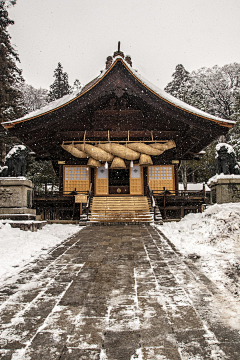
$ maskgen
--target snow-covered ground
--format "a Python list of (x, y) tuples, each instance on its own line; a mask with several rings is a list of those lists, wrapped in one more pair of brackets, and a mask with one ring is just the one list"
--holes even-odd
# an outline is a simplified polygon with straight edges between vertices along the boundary
[[(240, 203), (229, 203), (220, 205), (216, 204), (208, 207), (203, 214), (189, 214), (179, 222), (173, 222), (165, 223), (159, 227), (183, 255), (192, 259), (197, 267), (203, 272), (221, 289), (230, 291), (233, 296), (238, 299), (240, 298)], [(15, 228), (11, 228), (10, 224), (3, 225), (0, 221), (0, 287), (6, 279), (22, 270), (28, 263), (38, 257), (47, 253), (50, 249), (81, 229), (78, 225), (64, 225), (60, 224), (46, 225), (43, 229), (36, 232), (25, 231)]]
[(65, 225), (59, 224), (45, 225), (42, 229), (35, 232), (21, 230), (17, 228), (11, 228), (10, 224), (2, 224), (0, 221), (0, 287), (7, 278), (16, 274), (23, 269), (24, 266), (38, 257), (45, 254), (53, 247), (60, 243), (71, 235), (77, 232), (82, 228), (77, 225)]
[(240, 203), (228, 203), (219, 205), (217, 204), (210, 206), (202, 213), (196, 214), (189, 214), (179, 222), (164, 223), (160, 228), (176, 247), (183, 255), (192, 259), (197, 267), (208, 277), (223, 291), (227, 289), (237, 298), (240, 298)]

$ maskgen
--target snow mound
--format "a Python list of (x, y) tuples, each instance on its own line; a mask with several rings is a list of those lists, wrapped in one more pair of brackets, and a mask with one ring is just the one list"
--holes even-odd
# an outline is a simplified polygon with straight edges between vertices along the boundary
[(47, 254), (50, 249), (80, 230), (82, 228), (77, 225), (69, 225), (57, 224), (47, 225), (42, 229), (35, 232), (21, 230), (18, 228), (12, 228), (9, 223), (3, 224), (0, 220), (0, 246), (1, 250), (0, 255), (0, 279), (1, 277), (0, 285), (2, 285), (5, 279), (20, 272), (23, 268), (26, 265), (41, 255)]
[(191, 248), (191, 243), (206, 244), (214, 244), (219, 249), (223, 249), (222, 241), (228, 240), (228, 246), (233, 246), (233, 243), (238, 243), (240, 238), (240, 203), (229, 203), (225, 204), (216, 204), (208, 207), (203, 213), (193, 214), (189, 214), (183, 218), (180, 222), (167, 223), (163, 224), (162, 228), (166, 235), (172, 238), (172, 232), (174, 231), (176, 238), (173, 242), (178, 242), (177, 238), (184, 236), (186, 240), (181, 241), (189, 241), (189, 246), (184, 250), (188, 253)]
[(192, 259), (199, 268), (210, 279), (217, 284), (220, 289), (224, 291), (230, 291), (234, 297), (240, 298), (240, 203), (227, 203), (225, 204), (217, 204), (210, 206), (202, 213), (194, 214), (190, 214), (186, 216), (179, 222), (164, 223), (159, 229), (163, 232), (183, 255), (184, 257)]

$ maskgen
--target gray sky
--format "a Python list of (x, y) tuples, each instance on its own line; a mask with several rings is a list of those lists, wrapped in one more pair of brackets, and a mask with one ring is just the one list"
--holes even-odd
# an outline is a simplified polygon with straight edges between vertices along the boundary
[(239, 44), (240, 26), (240, 0), (18, 0), (16, 5), (9, 10), (9, 17), (15, 21), (15, 25), (9, 27), (9, 32), (15, 45), (21, 60), (19, 67), (23, 69), (23, 75), (27, 83), (37, 87), (48, 88), (53, 81), (53, 73), (59, 61), (62, 63), (64, 71), (68, 72), (70, 85), (77, 77), (83, 85), (96, 77), (105, 66), (106, 57), (117, 50), (117, 42), (121, 40), (121, 50), (132, 57), (133, 68), (138, 70), (140, 74), (161, 88), (166, 87), (177, 64), (182, 63), (189, 72), (205, 66), (212, 67), (216, 64), (220, 66), (234, 62), (240, 62), (240, 48)]

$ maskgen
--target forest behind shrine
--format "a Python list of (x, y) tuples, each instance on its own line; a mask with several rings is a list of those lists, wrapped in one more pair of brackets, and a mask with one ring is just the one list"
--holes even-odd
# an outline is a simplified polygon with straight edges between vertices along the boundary
[[(234, 147), (238, 162), (240, 159), (240, 63), (232, 63), (221, 66), (216, 65), (211, 68), (204, 67), (190, 72), (181, 64), (177, 65), (172, 75), (172, 79), (163, 89), (168, 93), (192, 106), (211, 114), (222, 118), (236, 121), (236, 125), (231, 129), (227, 136), (226, 141)], [(81, 83), (77, 78), (73, 85), (69, 85), (68, 74), (64, 71), (60, 60), (53, 73), (53, 82), (50, 86), (50, 89), (36, 88), (25, 82), (19, 64), (21, 60), (11, 42), (11, 38), (8, 32), (8, 27), (15, 24), (8, 16), (8, 7), (15, 5), (16, 1), (0, 0), (0, 59), (1, 63), (0, 76), (0, 122), (16, 119), (28, 113), (44, 106), (50, 102), (76, 90), (81, 91)], [(216, 143), (211, 143), (204, 151), (198, 159), (183, 162), (180, 168), (180, 181), (185, 179), (189, 182), (205, 182), (216, 173), (215, 147)], [(45, 184), (57, 185), (58, 181), (50, 162), (40, 161), (36, 162), (33, 156), (29, 152), (27, 177), (33, 181), (37, 187)], [(9, 138), (4, 129), (0, 128), (0, 165), (3, 165), (4, 158), (13, 145), (19, 143), (17, 139)]]

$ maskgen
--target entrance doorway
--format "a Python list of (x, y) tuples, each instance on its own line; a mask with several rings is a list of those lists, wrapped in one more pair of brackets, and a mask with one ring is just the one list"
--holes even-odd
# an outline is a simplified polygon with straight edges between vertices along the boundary
[(129, 194), (130, 192), (129, 170), (130, 169), (109, 169), (109, 194)]
[(143, 169), (139, 165), (135, 165), (127, 169), (107, 169), (103, 166), (95, 169), (95, 196), (120, 195), (137, 195), (139, 196), (144, 194), (143, 179)]

